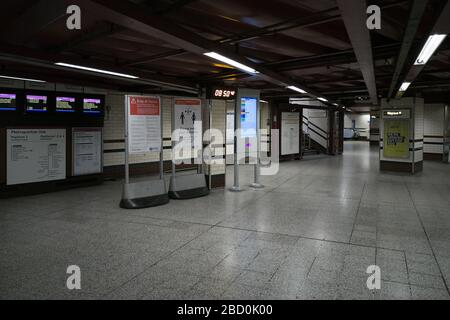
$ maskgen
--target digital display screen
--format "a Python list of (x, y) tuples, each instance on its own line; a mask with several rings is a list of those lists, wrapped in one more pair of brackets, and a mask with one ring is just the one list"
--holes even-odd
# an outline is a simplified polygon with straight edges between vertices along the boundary
[(47, 96), (31, 95), (27, 95), (26, 98), (26, 111), (29, 112), (47, 112), (48, 110), (47, 100)]
[(0, 111), (15, 111), (16, 109), (16, 94), (10, 94), (0, 93)]
[(67, 113), (71, 113), (75, 112), (76, 102), (75, 104), (76, 100), (74, 97), (56, 97), (56, 112)]
[(212, 94), (214, 99), (234, 99), (236, 94), (236, 90), (232, 89), (220, 88), (214, 88)]
[(245, 97), (241, 99), (241, 113), (240, 117), (241, 123), (241, 136), (245, 138), (249, 138), (256, 137), (257, 119), (257, 98), (247, 98)]
[(83, 113), (90, 114), (101, 114), (102, 112), (102, 103), (101, 99), (93, 98), (84, 98), (83, 101)]

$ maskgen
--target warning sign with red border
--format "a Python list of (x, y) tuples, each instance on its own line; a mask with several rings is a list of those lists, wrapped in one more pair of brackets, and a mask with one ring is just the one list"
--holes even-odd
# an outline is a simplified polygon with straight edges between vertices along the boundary
[(128, 115), (129, 152), (133, 154), (151, 152), (160, 152), (162, 139), (161, 134), (161, 102), (159, 97), (145, 96), (126, 96), (126, 100)]
[(130, 115), (134, 115), (139, 116), (137, 115), (148, 116), (160, 116), (160, 99), (155, 97), (145, 97), (129, 96)]

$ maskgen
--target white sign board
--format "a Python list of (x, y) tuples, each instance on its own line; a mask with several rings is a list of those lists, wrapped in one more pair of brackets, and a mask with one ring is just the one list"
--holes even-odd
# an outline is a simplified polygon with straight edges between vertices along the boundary
[(141, 96), (126, 96), (126, 105), (128, 112), (128, 114), (129, 153), (133, 154), (149, 152), (161, 152), (161, 105), (159, 97)]
[(174, 130), (181, 129), (187, 130), (191, 136), (191, 147), (201, 151), (202, 147), (202, 115), (201, 100), (199, 99), (187, 98), (185, 99), (175, 99), (174, 104)]
[(73, 128), (72, 138), (73, 158), (73, 176), (77, 176), (93, 174), (97, 174), (102, 172), (103, 155), (102, 128)]
[(297, 112), (282, 112), (281, 119), (281, 155), (287, 155), (296, 154), (300, 153), (300, 114)]
[(7, 129), (7, 184), (11, 185), (41, 182), (58, 180), (62, 180), (66, 178), (66, 129)]
[(235, 120), (234, 113), (227, 113), (226, 133), (226, 143), (229, 144), (234, 144), (235, 128)]

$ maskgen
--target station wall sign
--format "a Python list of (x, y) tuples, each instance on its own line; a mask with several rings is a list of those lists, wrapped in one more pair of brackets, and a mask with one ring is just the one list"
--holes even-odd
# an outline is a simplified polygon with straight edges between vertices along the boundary
[(7, 184), (12, 185), (50, 181), (58, 180), (62, 180), (66, 178), (66, 129), (7, 129)]
[(72, 128), (72, 147), (73, 163), (72, 167), (74, 176), (88, 175), (102, 173), (103, 169), (103, 151), (102, 128)]

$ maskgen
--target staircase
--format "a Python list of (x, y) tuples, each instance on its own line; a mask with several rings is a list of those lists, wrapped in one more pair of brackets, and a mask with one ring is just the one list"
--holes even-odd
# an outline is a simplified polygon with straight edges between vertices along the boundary
[(304, 108), (302, 132), (302, 155), (305, 156), (310, 155), (325, 154), (329, 151), (327, 150), (329, 141), (328, 127), (328, 123), (327, 118), (321, 117), (315, 117), (311, 116), (312, 112)]
[(321, 146), (320, 144), (313, 140), (309, 134), (304, 132), (303, 131), (302, 138), (302, 156), (315, 155), (321, 154), (322, 153), (326, 153), (326, 149)]

